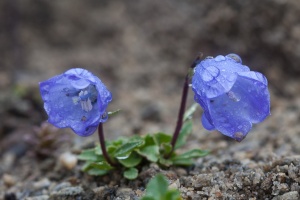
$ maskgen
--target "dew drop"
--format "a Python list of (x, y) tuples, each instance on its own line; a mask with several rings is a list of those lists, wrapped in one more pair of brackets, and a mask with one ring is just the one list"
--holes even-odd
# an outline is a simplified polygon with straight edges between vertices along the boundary
[(209, 66), (205, 68), (204, 68), (202, 73), (201, 74), (202, 80), (206, 82), (212, 81), (214, 79), (219, 76), (220, 71), (217, 67), (213, 66)]
[(235, 74), (231, 74), (227, 76), (226, 75), (226, 80), (229, 80), (227, 81), (232, 82), (236, 80), (237, 75)]
[(241, 98), (240, 96), (235, 93), (231, 91), (230, 91), (226, 93), (228, 97), (232, 100), (236, 102), (239, 102)]
[(225, 56), (219, 55), (216, 57), (215, 56), (215, 61), (219, 61), (217, 62), (223, 61), (227, 58), (223, 57)]
[(242, 63), (242, 59), (240, 58), (241, 57), (236, 54), (230, 53), (232, 54), (229, 54), (225, 57), (229, 57), (236, 61), (238, 63)]

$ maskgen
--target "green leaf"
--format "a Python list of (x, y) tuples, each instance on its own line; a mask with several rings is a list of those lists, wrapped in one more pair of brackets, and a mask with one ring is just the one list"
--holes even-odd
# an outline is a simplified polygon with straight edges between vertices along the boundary
[(159, 147), (156, 145), (152, 145), (150, 146), (146, 146), (140, 149), (138, 149), (136, 150), (138, 154), (139, 154), (144, 157), (151, 162), (157, 162), (159, 158)]
[(152, 198), (153, 199), (158, 200), (165, 199), (162, 197), (164, 197), (168, 189), (168, 182), (165, 177), (161, 174), (157, 174), (154, 178), (151, 179), (147, 185), (146, 190), (146, 195), (141, 199), (143, 200), (147, 200)]
[(181, 195), (180, 197), (180, 192), (177, 190), (168, 190), (166, 194), (164, 199), (169, 200), (182, 200)]
[(103, 162), (94, 162), (90, 164), (90, 167), (95, 168), (102, 170), (110, 170), (114, 168), (110, 165), (110, 164), (105, 161), (101, 161)]
[(184, 114), (183, 120), (184, 122), (192, 118), (192, 116), (197, 109), (198, 105), (197, 103), (194, 103)]
[(209, 151), (205, 150), (195, 149), (193, 149), (180, 155), (176, 156), (172, 158), (173, 162), (175, 160), (182, 159), (186, 159), (197, 158), (202, 157), (208, 155)]
[(104, 160), (103, 156), (99, 155), (98, 156), (95, 152), (95, 147), (94, 149), (90, 149), (84, 150), (76, 157), (80, 160), (93, 161), (102, 161)]
[(93, 161), (86, 161), (84, 165), (82, 166), (81, 170), (85, 172), (86, 172), (91, 169), (91, 163), (93, 163)]
[(116, 115), (122, 110), (120, 109), (119, 109), (115, 111), (108, 112), (108, 116), (111, 117)]
[(176, 159), (178, 160), (174, 160), (172, 161), (173, 165), (182, 166), (190, 166), (194, 164), (194, 160), (190, 159)]
[(131, 180), (136, 179), (138, 175), (138, 170), (135, 168), (131, 168), (127, 169), (125, 172), (124, 170), (123, 176), (128, 179)]
[(140, 141), (129, 142), (122, 145), (121, 147), (117, 148), (115, 152), (114, 153), (114, 157), (118, 158), (119, 159), (125, 159), (129, 157), (131, 153), (135, 148), (143, 145), (144, 143), (144, 141), (142, 140), (138, 140)]
[(157, 133), (153, 135), (154, 140), (157, 145), (159, 146), (163, 143), (170, 143), (171, 141), (171, 136), (164, 133)]
[(145, 143), (141, 148), (137, 149), (136, 148), (137, 153), (144, 157), (151, 162), (157, 162), (159, 158), (159, 146), (157, 145), (156, 144), (154, 140), (153, 135), (146, 135), (144, 139)]
[(110, 171), (106, 170), (102, 170), (95, 168), (89, 170), (86, 172), (90, 175), (95, 176), (101, 176), (106, 174)]
[(142, 157), (138, 154), (136, 152), (132, 152), (128, 158), (126, 159), (119, 159), (118, 161), (124, 166), (128, 168), (137, 166), (142, 160)]
[(146, 193), (144, 197), (140, 200), (182, 200), (180, 193), (178, 190), (172, 189), (169, 190), (168, 187), (169, 184), (167, 179), (163, 175), (159, 174), (158, 173), (155, 177), (150, 180), (146, 187)]
[(95, 148), (95, 154), (98, 155), (102, 155), (102, 151), (100, 145), (97, 145)]
[(166, 159), (162, 157), (161, 158), (160, 156), (159, 161), (160, 164), (165, 166), (168, 167), (172, 165), (173, 165), (173, 161), (169, 159)]
[(209, 151), (197, 149), (193, 149), (180, 155), (174, 156), (171, 159), (174, 165), (184, 165), (186, 166), (191, 165), (195, 162), (191, 159), (196, 158), (197, 158), (205, 156), (209, 153)]
[(185, 122), (182, 127), (180, 132), (175, 146), (175, 150), (181, 147), (185, 144), (186, 144), (186, 142), (188, 135), (190, 135), (192, 132), (193, 123), (192, 120), (189, 120)]
[(161, 155), (167, 155), (171, 152), (172, 148), (172, 145), (169, 143), (163, 143), (161, 146), (161, 150), (160, 148), (161, 152)]

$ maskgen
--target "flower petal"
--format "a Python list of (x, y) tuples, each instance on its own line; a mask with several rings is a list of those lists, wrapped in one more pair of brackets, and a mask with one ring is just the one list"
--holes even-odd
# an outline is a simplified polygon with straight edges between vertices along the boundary
[(238, 72), (245, 72), (250, 71), (248, 67), (243, 65), (230, 57), (218, 56), (213, 59), (206, 59), (200, 62), (196, 67), (194, 76), (192, 80), (192, 86), (199, 92), (203, 93), (208, 98), (213, 98), (223, 94), (229, 91), (235, 82), (238, 74)]
[(94, 133), (99, 123), (107, 121), (107, 117), (101, 118), (105, 113), (108, 104), (111, 100), (111, 94), (107, 89), (100, 79), (84, 69), (77, 68), (69, 70), (63, 74), (59, 75), (40, 83), (40, 89), (42, 97), (44, 101), (44, 107), (49, 117), (48, 121), (54, 125), (60, 128), (70, 127), (75, 133), (81, 136), (88, 136)]
[(215, 126), (210, 123), (205, 114), (203, 114), (201, 119), (203, 127), (208, 130), (215, 130)]
[[(209, 111), (214, 125), (215, 125), (216, 129), (226, 135), (235, 139), (240, 139), (246, 136), (252, 127), (252, 123), (257, 123), (263, 121), (270, 113), (270, 109), (269, 94), (266, 85), (258, 81), (251, 79), (243, 77), (238, 77), (237, 81), (229, 93), (220, 96), (215, 98), (211, 99), (211, 103), (209, 107)], [(237, 138), (236, 133), (241, 133)]]

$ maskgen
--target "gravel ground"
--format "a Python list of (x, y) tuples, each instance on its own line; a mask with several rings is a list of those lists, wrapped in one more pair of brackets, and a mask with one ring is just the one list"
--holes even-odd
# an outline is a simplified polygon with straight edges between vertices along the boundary
[[(10, 200), (21, 199), (138, 199), (144, 194), (145, 186), (152, 177), (159, 172), (166, 175), (170, 183), (170, 187), (179, 189), (183, 199), (300, 199), (300, 66), (300, 28), (299, 21), (300, 1), (293, 0), (240, 1), (236, 0), (198, 1), (131, 1), (127, 3), (120, 1), (64, 1), (8, 0), (0, 2), (0, 101), (0, 199)], [(121, 113), (107, 122), (104, 127), (107, 139), (159, 131), (173, 132), (180, 100), (181, 87), (187, 68), (198, 52), (203, 52), (204, 56), (221, 54), (236, 53), (242, 57), (244, 63), (253, 69), (264, 73), (268, 77), (271, 96), (271, 115), (263, 123), (256, 125), (246, 138), (240, 143), (229, 139), (216, 132), (209, 132), (204, 129), (199, 121), (201, 112), (200, 108), (194, 118), (195, 126), (187, 144), (182, 151), (194, 148), (209, 149), (211, 154), (195, 161), (193, 166), (186, 168), (177, 167), (161, 168), (154, 164), (144, 166), (139, 169), (140, 175), (135, 181), (129, 181), (121, 177), (121, 169), (103, 177), (93, 177), (80, 172), (81, 163), (75, 157), (83, 149), (92, 146), (97, 137), (80, 138), (69, 130), (58, 130), (43, 122), (47, 119), (38, 91), (38, 82), (60, 73), (72, 67), (83, 67), (98, 75), (113, 94), (113, 102), (109, 105), (109, 110), (123, 109)], [(187, 104), (192, 104), (192, 91)], [(51, 146), (45, 141), (50, 138)]]

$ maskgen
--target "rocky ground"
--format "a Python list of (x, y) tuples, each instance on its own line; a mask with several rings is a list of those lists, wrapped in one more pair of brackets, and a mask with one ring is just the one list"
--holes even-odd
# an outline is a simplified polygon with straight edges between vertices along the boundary
[[(0, 2), (0, 92), (0, 199), (10, 200), (17, 199), (139, 199), (144, 193), (145, 186), (152, 177), (159, 172), (165, 174), (169, 180), (170, 187), (179, 189), (184, 199), (300, 199), (300, 66), (300, 29), (299, 20), (300, 2), (295, 0), (240, 1), (236, 0), (218, 1), (131, 1), (127, 3), (120, 1), (34, 1), (7, 0)], [(97, 137), (80, 138), (69, 130), (58, 130), (43, 122), (47, 119), (38, 90), (38, 82), (74, 67), (83, 67), (98, 75), (111, 91), (114, 96), (108, 110), (122, 109), (121, 113), (107, 122), (104, 127), (107, 139), (114, 139), (120, 136), (126, 136), (164, 131), (169, 133), (173, 132), (180, 101), (181, 87), (187, 68), (199, 51), (206, 56), (235, 52), (243, 58), (243, 62), (254, 70), (262, 72), (268, 77), (271, 96), (271, 115), (263, 123), (256, 125), (246, 138), (240, 144), (217, 133), (205, 131), (199, 121), (202, 110), (198, 110), (194, 118), (194, 129), (188, 143), (182, 151), (193, 148), (210, 149), (212, 154), (195, 161), (195, 165), (187, 168), (178, 167), (162, 168), (154, 164), (142, 166), (138, 179), (130, 181), (123, 178), (121, 169), (103, 177), (92, 177), (80, 171), (81, 163), (75, 157), (81, 150), (92, 146)], [(188, 105), (192, 104), (193, 95), (190, 90)]]

